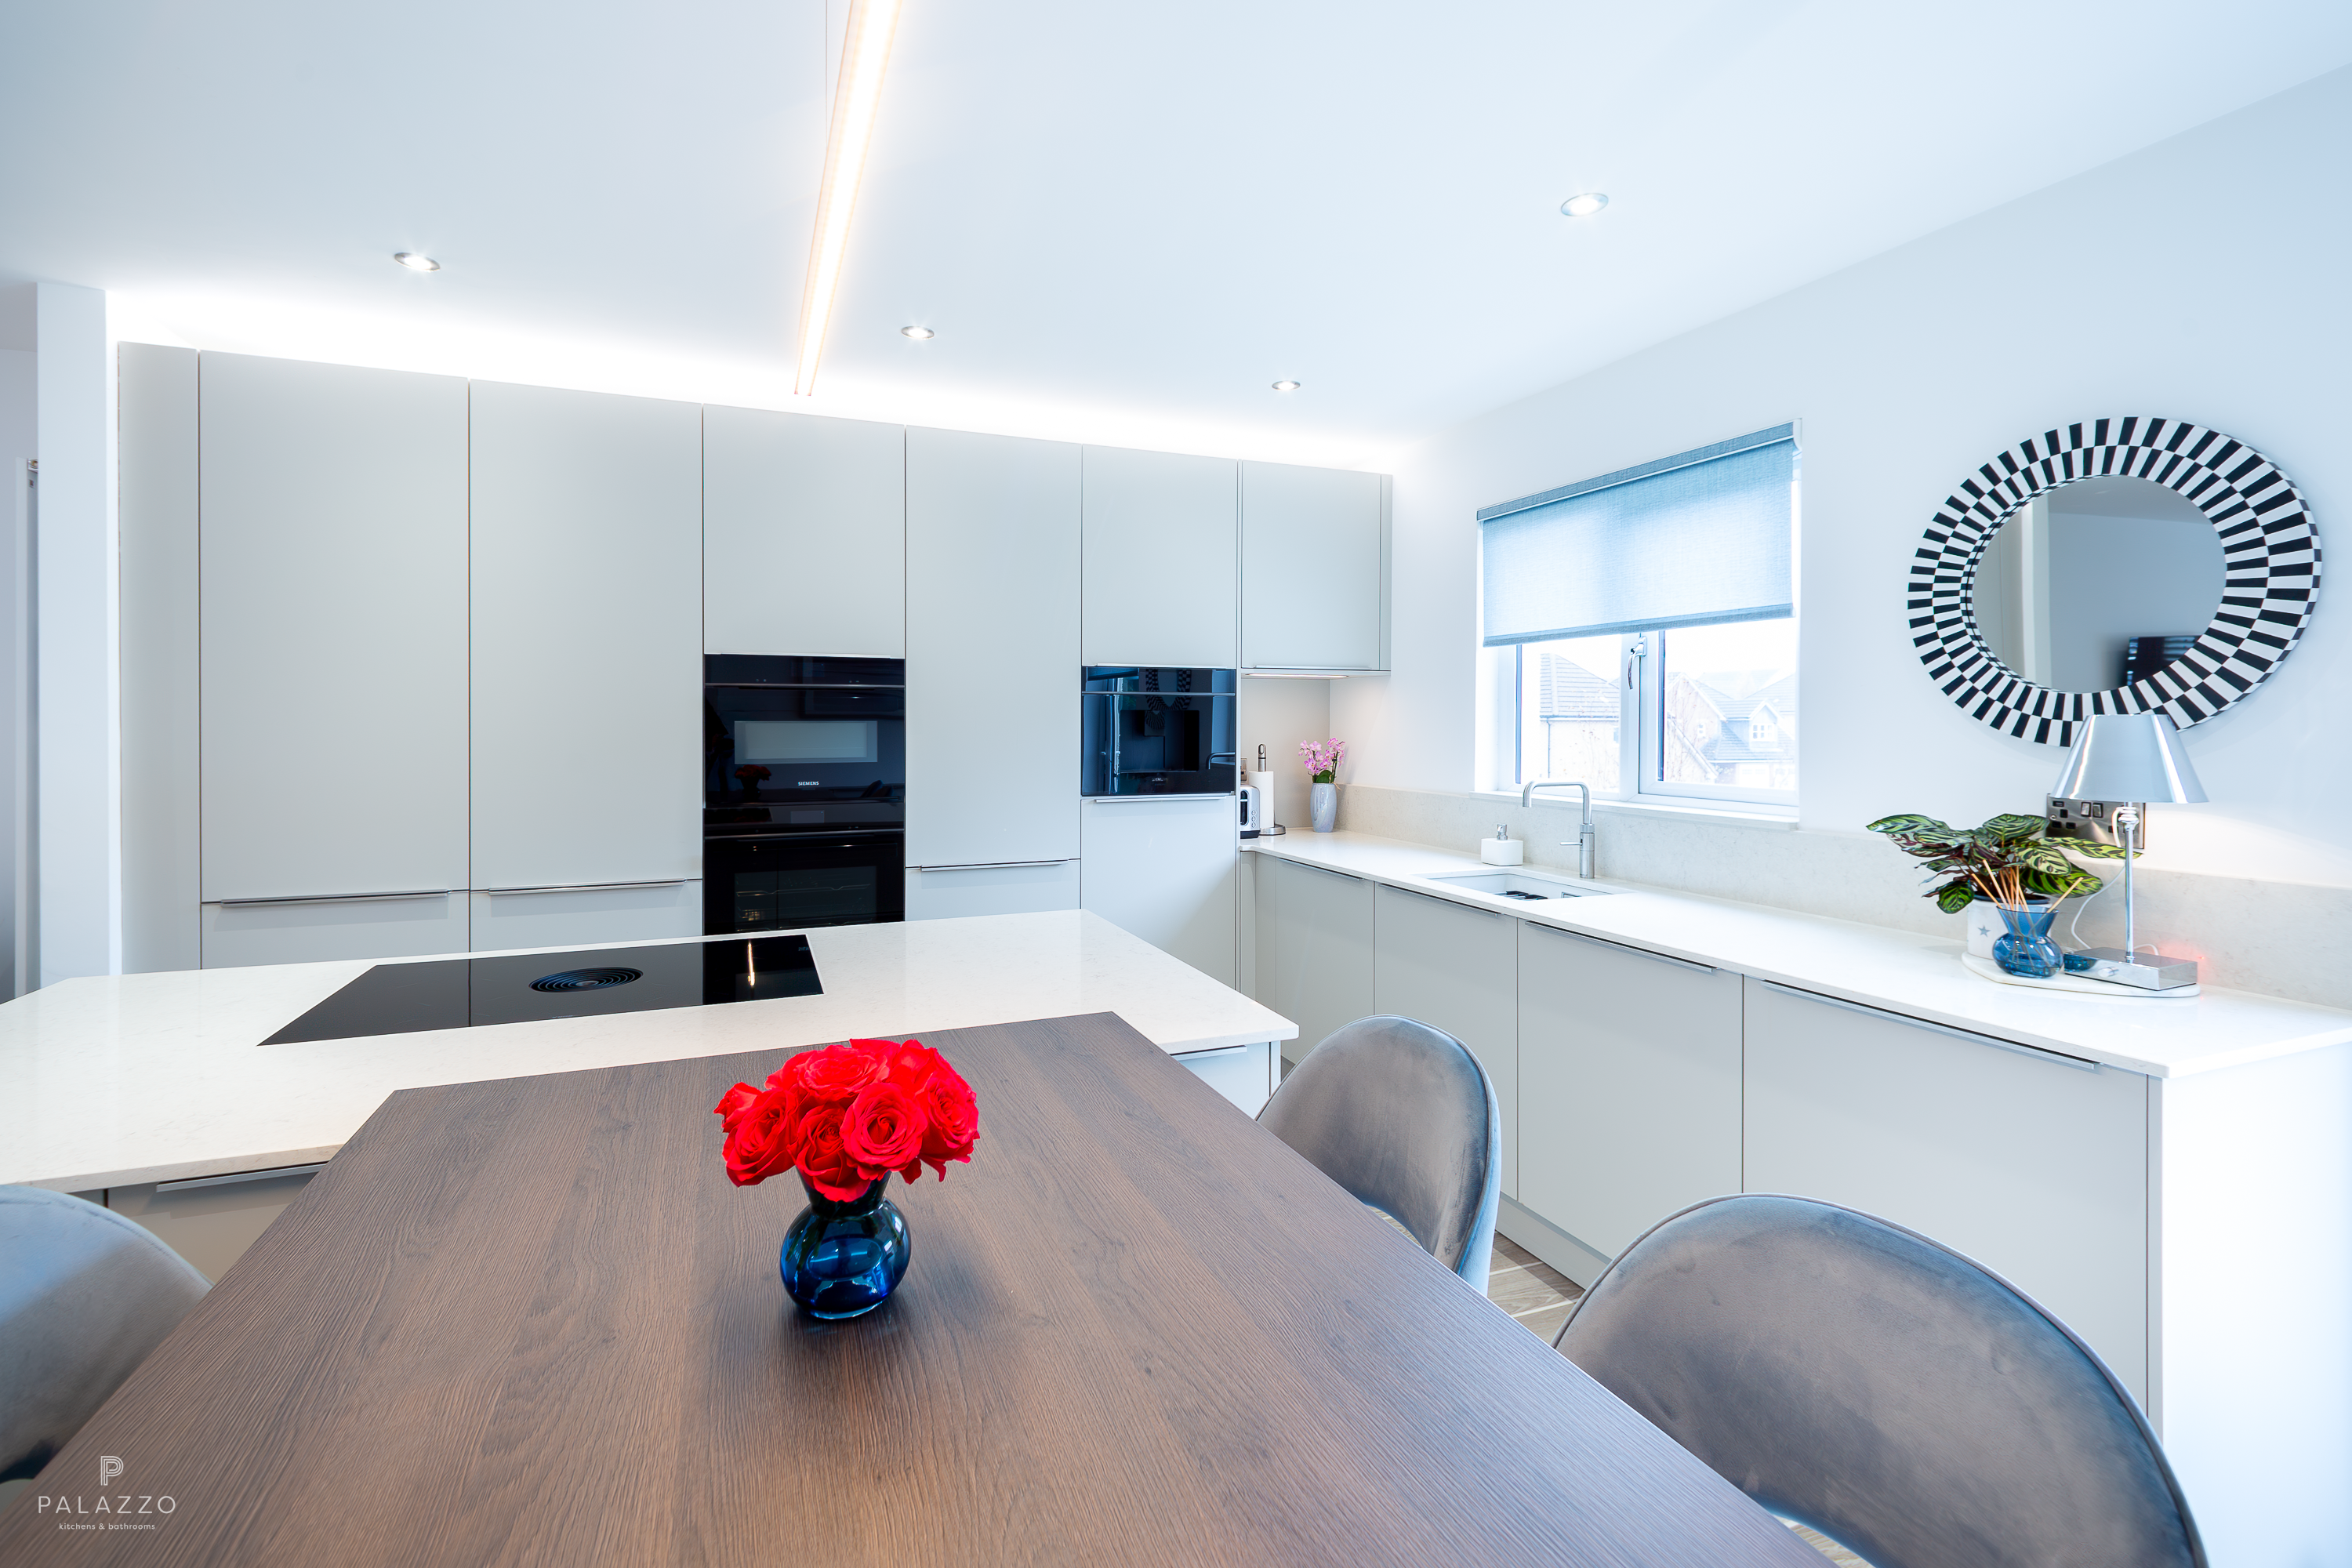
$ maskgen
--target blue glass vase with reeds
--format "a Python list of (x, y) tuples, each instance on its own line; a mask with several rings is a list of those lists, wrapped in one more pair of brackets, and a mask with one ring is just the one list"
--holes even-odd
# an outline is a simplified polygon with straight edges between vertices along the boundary
[(2049, 931), (2058, 905), (2053, 901), (2037, 901), (2020, 906), (2000, 906), (1999, 911), (2007, 931), (1993, 942), (1993, 959), (2004, 972), (2025, 979), (2047, 979), (2063, 972), (2063, 957)]

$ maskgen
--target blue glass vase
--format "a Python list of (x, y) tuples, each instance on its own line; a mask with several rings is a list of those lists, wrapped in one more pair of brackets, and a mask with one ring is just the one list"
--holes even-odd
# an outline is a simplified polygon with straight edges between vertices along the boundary
[(2054, 902), (2031, 905), (2023, 908), (2000, 907), (2000, 913), (2007, 931), (1993, 942), (1994, 961), (2006, 973), (2024, 978), (2045, 979), (2060, 973), (2063, 968), (2063, 953), (2048, 932), (2057, 907)]
[(810, 1204), (789, 1226), (780, 1253), (780, 1273), (787, 1292), (803, 1310), (819, 1319), (846, 1319), (870, 1311), (888, 1298), (904, 1278), (911, 1254), (910, 1234), (898, 1207), (884, 1195), (888, 1177), (875, 1181), (856, 1198), (836, 1202), (821, 1194), (802, 1176)]

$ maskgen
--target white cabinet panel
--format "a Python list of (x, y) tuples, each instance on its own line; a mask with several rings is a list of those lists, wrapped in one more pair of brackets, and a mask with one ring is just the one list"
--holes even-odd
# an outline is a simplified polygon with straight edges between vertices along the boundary
[(460, 891), (412, 898), (342, 900), (244, 904), (205, 903), (200, 909), (202, 962), (205, 968), (462, 953), (468, 946), (467, 895)]
[(1243, 660), (1248, 668), (1372, 668), (1381, 667), (1385, 573), (1381, 478), (1376, 474), (1246, 461), (1242, 467), (1243, 563)]
[(1257, 862), (1257, 1001), (1299, 1026), (1299, 1036), (1284, 1047), (1290, 1059), (1297, 1062), (1341, 1026), (1375, 1013), (1373, 884), (1360, 879), (1264, 855)]
[(1073, 859), (1039, 865), (986, 866), (936, 868), (908, 868), (906, 881), (906, 918), (910, 921), (1059, 910), (1081, 908), (1080, 863)]
[(2147, 1079), (2116, 1068), (2081, 1067), (1874, 1012), (1857, 1011), (1751, 980), (1747, 983), (1747, 1091), (1745, 1181), (1747, 1190), (1802, 1195), (1862, 1210), (1916, 1230), (1986, 1265), (2069, 1323), (2144, 1401), (2147, 1392)]
[(1233, 460), (1089, 446), (1083, 452), (1083, 663), (1234, 668), (1238, 629), (1238, 464)]
[(632, 887), (562, 889), (472, 894), (471, 948), (478, 952), (524, 948), (638, 942), (699, 935), (702, 931), (702, 885), (698, 879), (671, 884)]
[(903, 426), (715, 406), (705, 409), (704, 502), (705, 648), (713, 653), (903, 658), (905, 653), (905, 433)]
[(1613, 1258), (1651, 1226), (1693, 1203), (1741, 1191), (1741, 977), (1729, 972), (1703, 970), (1623, 947), (1523, 922), (1518, 974), (1520, 1100), (1519, 1203), (1601, 1257)]
[(199, 602), (203, 897), (209, 900), (465, 888), (467, 883), (467, 383), (456, 378), (206, 353), (201, 361)]
[(1274, 1064), (1276, 1059), (1275, 1045), (1265, 1042), (1181, 1055), (1173, 1058), (1253, 1119), (1263, 1110), (1275, 1086)]
[(1088, 799), (1083, 806), (1082, 906), (1231, 987), (1236, 982), (1236, 898), (1238, 843), (1234, 797), (1143, 797)]
[(907, 675), (908, 861), (910, 868), (1075, 858), (1079, 853), (1079, 447), (1067, 444), (917, 428), (908, 432), (908, 652)]
[(1506, 1196), (1517, 1197), (1518, 1043), (1517, 1038), (1517, 921), (1515, 917), (1382, 886), (1376, 900), (1375, 1011), (1416, 1019), (1452, 1035), (1471, 1050), (1485, 1069), (1498, 1099), (1502, 1127), (1502, 1191)]
[(478, 889), (665, 879), (699, 875), (700, 411), (694, 405), (477, 382), (472, 388), (472, 883)]

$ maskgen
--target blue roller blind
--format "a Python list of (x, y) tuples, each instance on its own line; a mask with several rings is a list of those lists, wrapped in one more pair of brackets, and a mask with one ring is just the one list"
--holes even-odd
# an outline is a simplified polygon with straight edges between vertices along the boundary
[(1784, 616), (1792, 614), (1791, 565), (1796, 449), (1792, 425), (1780, 426), (1481, 510), (1485, 645), (1493, 646)]

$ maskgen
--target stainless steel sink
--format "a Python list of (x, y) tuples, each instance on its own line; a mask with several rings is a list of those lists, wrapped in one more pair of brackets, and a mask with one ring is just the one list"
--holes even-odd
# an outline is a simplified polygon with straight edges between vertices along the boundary
[(1433, 875), (1425, 879), (1520, 901), (1602, 896), (1612, 891), (1567, 879), (1520, 869)]

